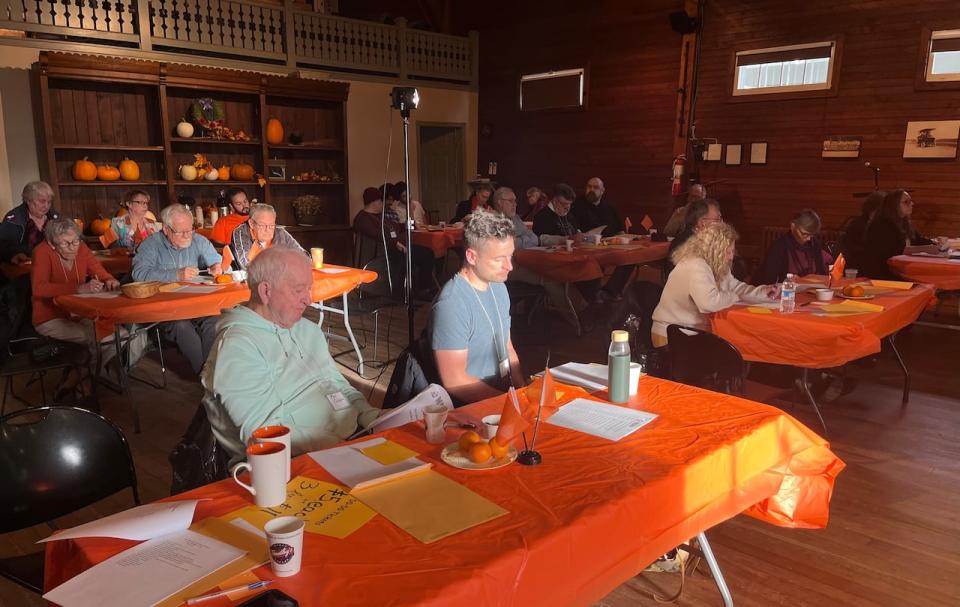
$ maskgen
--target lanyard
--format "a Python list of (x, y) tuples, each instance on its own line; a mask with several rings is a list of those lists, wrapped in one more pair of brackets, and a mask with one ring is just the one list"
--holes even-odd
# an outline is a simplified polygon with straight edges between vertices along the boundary
[(466, 287), (473, 293), (487, 321), (493, 335), (495, 347), (497, 353), (498, 359), (502, 360), (507, 358), (507, 348), (502, 321), (502, 319), (496, 297), (492, 291), (492, 287), (488, 288), (493, 299), (500, 328), (500, 335), (503, 336), (503, 354), (501, 357), (500, 349), (500, 345), (497, 339), (497, 333), (491, 319), (484, 306), (477, 292), (464, 277), (463, 280), (467, 283)]

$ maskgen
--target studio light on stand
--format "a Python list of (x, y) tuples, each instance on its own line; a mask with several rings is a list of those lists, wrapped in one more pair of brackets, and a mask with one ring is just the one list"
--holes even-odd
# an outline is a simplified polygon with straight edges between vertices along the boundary
[(407, 185), (406, 208), (406, 265), (405, 298), (408, 316), (408, 341), (411, 346), (414, 341), (414, 314), (412, 296), (412, 282), (413, 278), (412, 265), (412, 219), (411, 208), (412, 188), (410, 180), (409, 143), (409, 120), (410, 112), (418, 107), (420, 98), (417, 89), (413, 87), (393, 87), (391, 94), (391, 107), (400, 111), (403, 126), (404, 158), (404, 178)]

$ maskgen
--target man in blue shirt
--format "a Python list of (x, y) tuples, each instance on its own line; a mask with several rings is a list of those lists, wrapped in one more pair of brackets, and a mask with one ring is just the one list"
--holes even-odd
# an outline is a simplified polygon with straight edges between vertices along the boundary
[[(208, 239), (195, 233), (193, 226), (193, 217), (183, 205), (173, 204), (161, 210), (162, 232), (154, 233), (142, 242), (133, 260), (132, 275), (135, 281), (183, 282), (195, 279), (203, 268), (215, 276), (222, 273), (221, 263), (222, 259)], [(188, 360), (195, 374), (200, 373), (214, 339), (217, 316), (208, 316), (185, 320), (165, 322), (162, 326), (166, 338), (175, 342), (180, 350)]]

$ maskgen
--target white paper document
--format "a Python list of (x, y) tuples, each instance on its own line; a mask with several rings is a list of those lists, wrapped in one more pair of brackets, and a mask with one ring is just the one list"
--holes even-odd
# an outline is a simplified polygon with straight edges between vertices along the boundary
[(88, 293), (79, 293), (74, 296), (82, 298), (91, 298), (110, 299), (118, 297), (122, 294), (120, 291), (108, 291), (110, 292)]
[(370, 432), (379, 432), (388, 429), (401, 426), (414, 421), (418, 421), (424, 419), (424, 411), (428, 406), (440, 405), (450, 410), (454, 408), (450, 397), (444, 388), (436, 384), (430, 384), (427, 388), (410, 400), (396, 408), (384, 411), (369, 427)]
[(183, 286), (177, 289), (174, 289), (174, 292), (179, 293), (208, 294), (215, 292), (221, 287), (217, 286), (194, 286)]
[(65, 607), (102, 607), (106, 605), (122, 604), (128, 607), (150, 607), (215, 571), (244, 556), (245, 552), (222, 542), (189, 530), (148, 540), (94, 566), (45, 594), (43, 598)]
[(613, 441), (618, 441), (656, 419), (657, 415), (646, 412), (615, 405), (580, 398), (572, 401), (562, 406), (559, 411), (550, 417), (546, 423), (574, 430)]
[(142, 541), (188, 529), (192, 522), (198, 499), (181, 501), (153, 503), (132, 508), (61, 532), (41, 540), (36, 543), (90, 537), (110, 537)]
[(348, 272), (350, 268), (325, 268), (318, 270), (322, 273), (331, 274), (338, 274)]
[(363, 442), (309, 453), (312, 458), (342, 483), (354, 489), (359, 489), (413, 473), (427, 470), (433, 465), (414, 457), (394, 464), (386, 465), (382, 464), (361, 452), (360, 450), (386, 442), (385, 438), (375, 438)]
[(827, 288), (827, 283), (801, 283), (796, 285), (796, 291), (798, 292), (813, 291), (820, 288)]
[(551, 369), (552, 374), (555, 380), (566, 384), (579, 386), (591, 391), (605, 390), (607, 388), (608, 376), (607, 366), (593, 363), (582, 363), (570, 362)]

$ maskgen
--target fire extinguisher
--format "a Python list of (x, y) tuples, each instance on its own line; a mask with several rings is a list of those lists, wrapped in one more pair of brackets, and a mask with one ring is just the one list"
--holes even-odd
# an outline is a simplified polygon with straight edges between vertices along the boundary
[(671, 196), (679, 196), (682, 191), (682, 181), (686, 159), (685, 155), (681, 154), (674, 158), (672, 166), (672, 181)]

